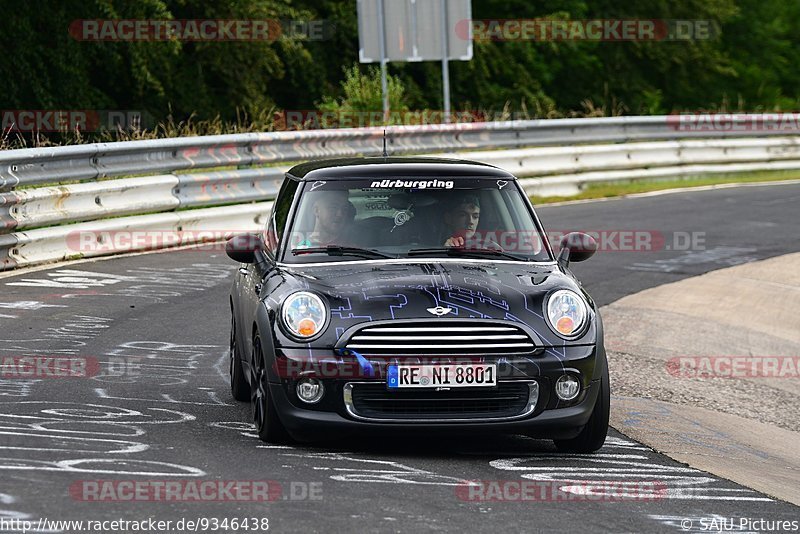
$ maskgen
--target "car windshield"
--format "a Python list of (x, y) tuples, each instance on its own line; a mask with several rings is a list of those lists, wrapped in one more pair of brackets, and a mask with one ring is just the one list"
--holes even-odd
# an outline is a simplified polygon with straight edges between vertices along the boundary
[(405, 258), (455, 257), (518, 261), (547, 261), (552, 259), (520, 189), (514, 181), (487, 177), (429, 178), (380, 177), (372, 179), (319, 180), (305, 183), (297, 210), (289, 229), (283, 256), (284, 262), (297, 263)]

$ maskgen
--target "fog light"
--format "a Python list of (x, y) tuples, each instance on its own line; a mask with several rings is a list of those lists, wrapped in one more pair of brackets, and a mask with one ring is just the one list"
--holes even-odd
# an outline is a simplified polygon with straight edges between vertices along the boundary
[(572, 400), (577, 397), (580, 391), (580, 382), (575, 376), (566, 374), (558, 378), (555, 384), (555, 390), (557, 395), (561, 400), (568, 401)]
[(324, 388), (322, 384), (318, 379), (312, 378), (304, 378), (297, 383), (296, 390), (298, 398), (304, 402), (311, 404), (318, 402), (322, 397), (324, 393)]

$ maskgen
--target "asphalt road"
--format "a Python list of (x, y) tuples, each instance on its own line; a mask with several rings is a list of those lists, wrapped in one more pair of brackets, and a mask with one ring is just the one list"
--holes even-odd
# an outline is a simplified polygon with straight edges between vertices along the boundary
[[(56, 520), (166, 520), (173, 521), (208, 519), (196, 529), (213, 533), (213, 520), (256, 518), (261, 532), (268, 517), (270, 531), (344, 532), (356, 531), (705, 532), (743, 526), (739, 531), (760, 531), (751, 521), (800, 520), (800, 509), (673, 461), (613, 431), (605, 447), (595, 455), (579, 457), (557, 454), (550, 442), (512, 436), (469, 440), (345, 440), (311, 446), (268, 446), (252, 435), (250, 407), (231, 399), (227, 380), (228, 290), (236, 266), (219, 250), (185, 250), (61, 266), (0, 279), (0, 358), (28, 356), (86, 358), (92, 378), (3, 378), (0, 386), (0, 532), (22, 532), (21, 520), (46, 530), (76, 532), (77, 528), (49, 524)], [(601, 306), (641, 289), (731, 265), (800, 250), (797, 219), (800, 185), (726, 189), (540, 208), (539, 213), (548, 229), (601, 231), (614, 249), (612, 231), (650, 232), (659, 244), (656, 251), (602, 251), (589, 261), (573, 268)], [(263, 493), (267, 480), (270, 502), (258, 502), (245, 494), (224, 493), (222, 501), (192, 501), (197, 482), (238, 481), (239, 487)], [(601, 496), (552, 493), (548, 488), (568, 485), (569, 480), (592, 481)], [(130, 482), (146, 483), (151, 492), (173, 481), (171, 498), (151, 493), (131, 500)], [(522, 483), (545, 489), (545, 497), (520, 501), (515, 490)], [(632, 491), (636, 498), (619, 498), (620, 482), (636, 488), (656, 488), (654, 493)], [(471, 491), (465, 480), (512, 482), (485, 486), (486, 491)], [(695, 245), (684, 251), (687, 236)]]

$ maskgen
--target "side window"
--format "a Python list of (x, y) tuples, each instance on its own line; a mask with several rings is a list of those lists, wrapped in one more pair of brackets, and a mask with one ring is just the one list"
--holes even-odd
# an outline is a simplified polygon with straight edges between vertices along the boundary
[(276, 251), (286, 226), (289, 212), (296, 192), (299, 184), (298, 182), (287, 177), (282, 184), (277, 197), (273, 205), (272, 211), (265, 237), (265, 242), (270, 250)]

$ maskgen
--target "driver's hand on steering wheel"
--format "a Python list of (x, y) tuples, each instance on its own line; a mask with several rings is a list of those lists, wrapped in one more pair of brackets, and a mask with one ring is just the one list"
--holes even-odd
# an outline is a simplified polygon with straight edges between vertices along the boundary
[(465, 238), (458, 236), (455, 236), (448, 238), (444, 245), (446, 247), (463, 247), (465, 244)]
[[(444, 245), (446, 247), (465, 247), (466, 243), (465, 238), (460, 236), (455, 236), (448, 238)], [(496, 250), (502, 252), (504, 251), (503, 247), (501, 246), (493, 240), (487, 240), (485, 247), (477, 247), (480, 248), (485, 248), (491, 250)]]

